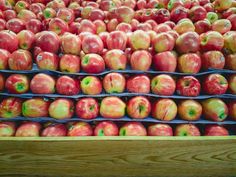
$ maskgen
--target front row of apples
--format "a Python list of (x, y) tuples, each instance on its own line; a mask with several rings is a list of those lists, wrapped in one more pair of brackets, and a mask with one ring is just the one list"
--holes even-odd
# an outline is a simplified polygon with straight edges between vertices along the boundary
[(12, 97), (3, 99), (0, 105), (0, 118), (13, 118), (22, 115), (29, 118), (44, 117), (49, 116), (56, 119), (68, 119), (74, 116), (74, 112), (77, 117), (84, 119), (93, 119), (99, 116), (99, 115), (105, 118), (118, 119), (124, 117), (126, 114), (130, 117), (136, 119), (143, 119), (149, 117), (152, 113), (152, 117), (159, 120), (170, 121), (176, 118), (177, 116), (184, 120), (191, 121), (195, 121), (200, 119), (201, 115), (206, 119), (219, 122), (224, 120), (228, 117), (230, 119), (236, 120), (236, 101), (229, 101), (227, 106), (225, 102), (220, 99), (216, 98), (207, 99), (202, 101), (190, 100), (179, 100), (177, 105), (173, 100), (169, 98), (153, 100), (143, 96), (130, 97), (126, 103), (121, 98), (112, 96), (110, 97), (106, 97), (101, 100), (100, 107), (97, 99), (91, 98), (81, 98), (74, 105), (74, 101), (70, 99), (58, 98), (51, 102), (49, 100), (40, 98), (34, 98), (23, 101), (19, 98), (14, 98)]
[[(48, 137), (71, 136), (119, 136), (117, 135), (124, 136), (174, 136), (199, 136), (201, 135), (200, 131), (196, 125), (190, 124), (181, 124), (176, 126), (174, 132), (170, 125), (166, 124), (155, 124), (151, 125), (146, 129), (144, 125), (139, 122), (132, 122), (124, 123), (120, 128), (114, 123), (110, 121), (103, 121), (97, 123), (94, 128), (89, 124), (85, 122), (70, 122), (67, 124), (56, 124), (50, 123), (43, 126), (37, 122), (25, 122), (17, 127), (15, 122), (0, 122), (0, 137), (7, 137), (11, 136), (24, 137), (34, 137), (41, 136)], [(209, 125), (205, 127), (204, 134), (206, 136), (228, 136), (229, 134), (228, 130), (222, 126), (218, 125)]]

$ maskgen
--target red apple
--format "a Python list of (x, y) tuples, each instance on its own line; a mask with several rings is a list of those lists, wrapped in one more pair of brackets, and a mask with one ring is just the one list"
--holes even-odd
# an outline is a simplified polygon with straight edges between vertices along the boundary
[(7, 21), (6, 25), (6, 29), (11, 31), (15, 33), (17, 33), (25, 29), (25, 25), (24, 21), (17, 18), (12, 18), (14, 19), (9, 19), (11, 20)]
[(96, 32), (96, 28), (95, 24), (90, 21), (91, 20), (84, 19), (80, 22), (79, 33), (84, 32), (89, 32), (95, 34)]
[(110, 50), (106, 52), (104, 56), (104, 60), (106, 64), (107, 67), (112, 70), (122, 70), (126, 69), (127, 59), (126, 55), (125, 54), (122, 50), (116, 49), (112, 49), (114, 50)]
[(216, 50), (221, 50), (223, 48), (224, 44), (224, 39), (223, 37), (219, 32), (215, 31), (209, 31), (205, 33), (202, 33), (200, 36), (200, 40), (201, 48), (203, 51)]
[(235, 53), (236, 51), (236, 32), (234, 31), (230, 31), (224, 34), (224, 48), (226, 52), (231, 53)]
[(3, 49), (4, 49), (10, 52), (11, 53), (18, 49), (18, 41), (17, 37), (15, 33), (7, 30), (2, 30), (4, 31), (0, 31), (0, 48)]
[(60, 59), (59, 66), (60, 67), (60, 71), (65, 72), (72, 73), (76, 73), (80, 71), (80, 58), (78, 56), (69, 54), (67, 54), (63, 55)]
[(186, 76), (179, 78), (176, 85), (176, 90), (178, 94), (184, 96), (195, 97), (199, 95), (200, 94), (201, 86), (199, 80), (192, 76)]
[(172, 52), (168, 51), (166, 52), (164, 52), (156, 54), (153, 58), (153, 61), (154, 69), (160, 71), (174, 72), (176, 68), (177, 64), (177, 59), (176, 57)]
[(178, 23), (180, 20), (188, 17), (188, 9), (186, 9), (186, 8), (182, 6), (179, 6), (177, 7), (172, 10), (171, 9), (170, 17), (171, 21), (176, 22), (174, 23)]
[(184, 18), (186, 19), (182, 19), (175, 25), (173, 29), (180, 35), (181, 35), (188, 32), (193, 32), (195, 31), (195, 27), (193, 23), (190, 19), (188, 19)]
[(51, 94), (55, 92), (55, 81), (53, 77), (49, 75), (42, 73), (38, 73), (40, 74), (36, 74), (32, 79), (30, 84), (30, 88), (32, 92), (32, 93), (37, 94)]
[(193, 6), (189, 11), (188, 15), (190, 19), (194, 22), (205, 19), (207, 14), (207, 12), (204, 7), (200, 6)]
[(29, 80), (27, 76), (26, 75), (18, 74), (14, 74), (10, 75), (6, 80), (5, 85), (6, 90), (10, 93), (20, 94), (25, 93), (29, 90)]
[(120, 98), (116, 97), (107, 97), (102, 99), (100, 109), (100, 115), (105, 118), (109, 118), (116, 119), (121, 118), (126, 115), (125, 114), (126, 105)]
[(5, 20), (0, 18), (0, 31), (1, 31), (5, 30), (6, 26), (6, 21)]
[(97, 101), (93, 98), (83, 98), (79, 100), (76, 104), (76, 108), (75, 110), (76, 114), (79, 118), (86, 119), (93, 119), (97, 117), (99, 112), (99, 106)]
[(37, 18), (35, 14), (31, 11), (26, 9), (21, 10), (17, 15), (17, 19), (18, 18), (22, 20), (27, 23), (30, 19), (36, 19)]
[(87, 35), (89, 36), (85, 36), (82, 41), (82, 47), (83, 51), (87, 54), (88, 53), (95, 53), (100, 54), (102, 52), (103, 48), (104, 48), (103, 43), (99, 36), (95, 35)]
[(206, 33), (206, 32), (211, 30), (211, 24), (209, 20), (205, 19), (204, 20), (200, 20), (195, 23), (194, 22), (195, 30), (198, 34)]
[(138, 76), (129, 77), (129, 79), (127, 81), (127, 87), (126, 87), (128, 92), (139, 93), (149, 93), (150, 91), (150, 79), (145, 75), (136, 75)]
[(10, 55), (10, 54), (7, 50), (1, 49), (0, 50), (0, 70), (4, 70), (8, 69), (8, 62)]
[(7, 21), (8, 21), (14, 18), (17, 18), (17, 15), (15, 11), (10, 9), (6, 10), (3, 12), (6, 22)]
[(122, 22), (123, 23), (119, 23), (116, 27), (116, 30), (119, 31), (126, 32), (124, 33), (132, 32), (132, 26), (129, 24)]
[(35, 60), (37, 65), (39, 69), (46, 70), (57, 70), (58, 68), (59, 63), (59, 59), (57, 55), (53, 53), (47, 52), (40, 52), (37, 56)]
[(22, 100), (19, 98), (7, 97), (9, 98), (5, 98), (1, 101), (0, 106), (0, 117), (3, 118), (14, 118), (20, 116), (21, 114)]
[(45, 8), (43, 11), (43, 15), (44, 19), (50, 19), (55, 17), (56, 15), (56, 11), (54, 9), (50, 8), (46, 7), (48, 8)]
[(105, 17), (105, 12), (98, 8), (94, 8), (93, 10), (92, 8), (90, 15), (89, 16), (89, 20), (94, 21), (99, 20), (104, 21)]
[(59, 18), (54, 18), (50, 20), (49, 25), (49, 31), (52, 31), (59, 35), (65, 34), (64, 33), (69, 31), (69, 27), (67, 23), (63, 20)]
[(149, 48), (150, 46), (151, 41), (150, 37), (147, 32), (141, 31), (143, 30), (138, 30), (134, 32), (133, 32), (129, 38), (129, 42), (130, 46), (133, 50), (139, 50), (144, 49), (144, 50)]
[(199, 130), (198, 127), (192, 124), (180, 124), (182, 125), (177, 125), (174, 132), (174, 136), (199, 136), (201, 135)]
[(129, 122), (125, 124), (120, 128), (119, 135), (122, 136), (147, 136), (147, 131), (145, 127), (139, 122)]
[(126, 82), (125, 78), (122, 74), (118, 73), (110, 73), (106, 75), (103, 79), (103, 86), (104, 90), (108, 93), (122, 93), (125, 89)]
[(80, 23), (78, 22), (72, 22), (69, 26), (69, 32), (73, 34), (78, 34), (80, 26)]
[(220, 99), (216, 98), (209, 98), (211, 99), (204, 100), (202, 103), (203, 110), (203, 114), (205, 118), (213, 121), (217, 121), (218, 122), (223, 121), (227, 118), (228, 114), (228, 108), (226, 104)]
[(231, 26), (231, 30), (234, 30), (235, 32), (236, 28), (236, 24), (235, 20), (236, 18), (236, 14), (234, 14), (230, 15), (227, 19), (231, 22), (232, 28)]
[(216, 20), (212, 25), (212, 30), (215, 31), (219, 32), (219, 33), (223, 34), (231, 30), (232, 26), (230, 20), (226, 19), (218, 19), (220, 20)]
[(218, 125), (208, 125), (205, 127), (204, 136), (229, 136), (229, 133), (227, 129), (222, 126)]
[(144, 50), (138, 50), (134, 52), (133, 52), (130, 59), (131, 68), (134, 70), (138, 70), (145, 71), (149, 70), (150, 67), (152, 62), (152, 56), (148, 51)]
[(61, 38), (61, 48), (63, 52), (63, 53), (68, 54), (79, 55), (79, 54), (81, 50), (81, 41), (79, 37), (73, 34), (68, 33), (64, 34)]
[(94, 135), (97, 136), (118, 136), (119, 134), (119, 130), (118, 126), (114, 123), (110, 121), (103, 121), (99, 123), (98, 123), (95, 128), (94, 131)]
[(29, 50), (34, 46), (35, 38), (34, 33), (30, 32), (32, 31), (25, 30), (20, 31), (17, 35), (17, 36), (19, 43), (19, 47), (22, 49)]
[(8, 62), (9, 68), (12, 70), (31, 70), (33, 65), (32, 56), (30, 52), (26, 50), (19, 49), (19, 50), (14, 51), (10, 56)]
[(231, 55), (227, 55), (225, 59), (225, 64), (226, 68), (233, 70), (236, 70), (236, 54), (229, 54)]
[(3, 75), (1, 73), (0, 75), (0, 91), (1, 93), (4, 89), (5, 83), (5, 79)]
[(137, 8), (138, 10), (143, 9), (145, 9), (147, 5), (147, 1), (145, 0), (139, 0), (136, 2)]
[(134, 16), (134, 10), (126, 6), (120, 6), (122, 7), (117, 7), (119, 8), (115, 9), (115, 15), (118, 21), (121, 23), (121, 22), (130, 23)]
[(229, 111), (229, 118), (233, 120), (236, 120), (236, 101), (234, 100), (232, 101), (231, 101), (227, 104)]
[(104, 71), (105, 69), (105, 63), (103, 59), (100, 55), (96, 54), (87, 54), (82, 58), (81, 62), (81, 66), (83, 70), (84, 71), (88, 73), (100, 73)]
[(232, 94), (236, 94), (236, 74), (234, 74), (230, 76), (228, 80), (229, 86), (228, 84), (229, 88), (229, 89)]
[(92, 136), (93, 134), (93, 130), (91, 126), (88, 123), (84, 122), (71, 122), (73, 123), (69, 123), (68, 125), (69, 129), (68, 127), (68, 132), (67, 136)]
[(214, 4), (214, 6), (215, 10), (219, 11), (223, 11), (226, 10), (231, 7), (232, 3), (232, 0), (223, 0), (225, 1), (219, 0), (215, 0), (213, 4)]
[(67, 23), (69, 24), (73, 22), (75, 18), (74, 13), (75, 12), (71, 9), (67, 8), (60, 8), (57, 12), (56, 17), (57, 17), (63, 20)]
[(42, 22), (37, 19), (30, 19), (26, 24), (26, 29), (34, 33), (35, 34), (39, 32), (41, 32), (43, 27)]
[(50, 102), (45, 99), (39, 98), (31, 98), (33, 99), (29, 99), (23, 102), (22, 107), (22, 113), (24, 117), (36, 118), (39, 117), (47, 117), (48, 115), (48, 111), (50, 103)]
[(109, 34), (106, 40), (107, 47), (109, 50), (116, 49), (125, 50), (127, 41), (127, 37), (125, 33), (121, 31), (114, 31), (110, 33)]
[(0, 122), (0, 137), (10, 137), (15, 135), (16, 128), (16, 124), (13, 122)]
[(98, 77), (92, 76), (87, 76), (83, 78), (81, 82), (81, 86), (80, 86), (82, 91), (84, 94), (93, 95), (97, 95), (101, 93), (102, 91), (102, 84)]
[(153, 17), (155, 21), (159, 24), (163, 23), (170, 20), (170, 14), (168, 10), (164, 8), (160, 8), (162, 9), (159, 9), (155, 11), (154, 12)]
[(194, 121), (199, 120), (202, 113), (202, 108), (201, 104), (194, 100), (183, 100), (185, 101), (181, 101), (178, 105), (178, 114), (181, 119), (189, 121)]
[(168, 51), (174, 50), (173, 49), (175, 44), (175, 40), (174, 39), (170, 34), (166, 33), (159, 33), (161, 34), (157, 34), (152, 41), (153, 48), (154, 48), (157, 53)]
[(148, 130), (148, 136), (173, 136), (173, 132), (172, 127), (167, 124), (154, 124), (149, 126), (147, 132)]
[(102, 32), (106, 32), (107, 30), (106, 29), (106, 25), (104, 21), (100, 20), (96, 20), (92, 23), (94, 23), (96, 27), (96, 34), (100, 34)]
[(198, 73), (200, 71), (202, 63), (201, 59), (197, 54), (193, 53), (186, 53), (188, 54), (184, 54), (179, 57), (177, 61), (178, 61), (178, 69), (180, 72), (194, 74)]
[(17, 137), (39, 137), (40, 133), (41, 126), (40, 123), (36, 122), (25, 122), (21, 124), (17, 129), (15, 135)]
[(56, 85), (56, 89), (57, 93), (64, 95), (77, 95), (79, 93), (80, 89), (80, 85), (78, 80), (76, 79), (74, 79), (68, 76), (60, 76), (57, 80)]
[(62, 137), (67, 135), (67, 129), (65, 125), (63, 124), (50, 124), (48, 125), (42, 130), (41, 135), (43, 137)]
[(225, 64), (225, 58), (223, 54), (219, 51), (209, 51), (204, 53), (203, 52), (202, 59), (202, 65), (204, 69), (210, 69), (208, 68), (219, 69), (223, 69)]

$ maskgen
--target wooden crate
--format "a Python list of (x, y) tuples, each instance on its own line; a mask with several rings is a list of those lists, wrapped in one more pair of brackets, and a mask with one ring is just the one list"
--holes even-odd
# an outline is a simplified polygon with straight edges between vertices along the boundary
[(64, 177), (68, 176), (85, 177), (178, 177), (236, 177), (236, 136), (229, 137), (75, 137), (45, 138), (41, 137), (37, 138), (0, 138), (0, 176), (6, 177), (11, 176), (19, 177), (28, 176), (47, 176)]

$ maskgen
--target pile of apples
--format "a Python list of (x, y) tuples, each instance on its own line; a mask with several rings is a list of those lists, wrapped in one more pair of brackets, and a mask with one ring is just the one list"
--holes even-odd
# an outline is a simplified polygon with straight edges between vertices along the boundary
[[(0, 0), (0, 95), (2, 95), (0, 103), (0, 118), (10, 119), (23, 116), (25, 119), (49, 117), (58, 119), (82, 118), (80, 119), (91, 120), (101, 117), (105, 119), (119, 119), (126, 116), (131, 118), (129, 123), (122, 125), (120, 129), (113, 122), (101, 122), (97, 124), (94, 131), (89, 124), (84, 122), (67, 123), (69, 125), (58, 124), (60, 136), (123, 135), (133, 136), (138, 135), (176, 135), (189, 136), (200, 135), (199, 129), (193, 124), (176, 125), (174, 133), (171, 127), (165, 124), (151, 125), (147, 129), (140, 123), (131, 121), (143, 119), (150, 117), (163, 121), (170, 121), (178, 117), (183, 120), (194, 122), (202, 118), (215, 122), (221, 122), (225, 120), (236, 120), (236, 0), (85, 0)], [(42, 129), (39, 123), (32, 122), (22, 123), (17, 130), (14, 122), (0, 122), (6, 126), (10, 126), (11, 132), (7, 136), (48, 136), (50, 132), (56, 130), (57, 125), (51, 124)], [(204, 131), (203, 135), (229, 135), (228, 130), (218, 125), (208, 125)], [(115, 130), (106, 130), (102, 127), (107, 124)], [(0, 136), (4, 136), (2, 132), (8, 132), (0, 127)]]

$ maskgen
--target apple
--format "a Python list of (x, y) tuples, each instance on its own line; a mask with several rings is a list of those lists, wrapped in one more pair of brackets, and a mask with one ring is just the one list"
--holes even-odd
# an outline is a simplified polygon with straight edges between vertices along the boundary
[(25, 24), (23, 20), (17, 18), (13, 18), (11, 19), (8, 21), (7, 21), (6, 25), (6, 29), (11, 31), (15, 33), (17, 33), (25, 29)]
[(145, 75), (136, 75), (138, 76), (133, 76), (128, 78), (126, 86), (128, 92), (139, 93), (149, 93), (150, 91), (150, 79)]
[(56, 16), (57, 17), (63, 20), (67, 23), (69, 24), (73, 22), (75, 18), (74, 13), (75, 12), (71, 9), (67, 8), (61, 8), (57, 11)]
[(105, 12), (98, 8), (94, 8), (93, 10), (92, 8), (90, 15), (89, 16), (89, 20), (94, 21), (99, 20), (104, 21), (105, 17)]
[(171, 10), (179, 6), (184, 6), (184, 2), (181, 0), (171, 0), (169, 1), (167, 6), (168, 10)]
[(82, 41), (82, 49), (86, 54), (91, 53), (100, 54), (102, 51), (104, 47), (103, 43), (99, 36), (95, 35), (87, 35), (89, 36), (85, 36)]
[(97, 101), (93, 98), (83, 98), (77, 101), (76, 106), (75, 110), (76, 114), (79, 118), (86, 119), (93, 119), (97, 117), (99, 112), (99, 106)]
[(59, 59), (57, 55), (53, 53), (47, 52), (40, 52), (35, 59), (37, 65), (39, 69), (46, 70), (51, 70), (56, 71), (58, 68), (59, 63)]
[(49, 27), (48, 30), (51, 31), (55, 32), (56, 34), (60, 35), (64, 34), (64, 33), (69, 31), (69, 27), (67, 23), (63, 20), (59, 18), (52, 18), (49, 23)]
[(178, 114), (181, 119), (189, 121), (194, 121), (199, 120), (202, 113), (202, 107), (200, 103), (194, 100), (183, 100), (185, 101), (181, 101), (178, 105)]
[(199, 130), (198, 127), (192, 124), (179, 124), (181, 125), (177, 125), (174, 132), (174, 136), (199, 136), (201, 135)]
[(41, 21), (37, 19), (30, 19), (26, 24), (26, 29), (34, 33), (35, 34), (42, 31), (43, 26)]
[(231, 101), (227, 104), (229, 112), (229, 118), (233, 120), (236, 120), (236, 101), (234, 100), (232, 101)]
[(92, 136), (93, 134), (93, 130), (92, 128), (88, 123), (84, 122), (72, 122), (68, 124), (68, 131), (67, 136)]
[(43, 137), (63, 137), (67, 135), (67, 129), (65, 125), (63, 124), (50, 124), (48, 125), (42, 130), (41, 135)]
[(121, 31), (113, 31), (110, 33), (109, 34), (106, 40), (106, 43), (108, 50), (117, 49), (121, 50), (125, 50), (127, 42), (127, 37), (125, 33)]
[(176, 43), (176, 48), (179, 53), (186, 53), (195, 52), (199, 51), (200, 45), (200, 40), (199, 35), (195, 32), (187, 32), (182, 34), (177, 38)]
[(87, 54), (82, 58), (81, 62), (81, 66), (83, 70), (84, 71), (88, 73), (100, 73), (104, 71), (105, 69), (105, 64), (104, 60), (100, 55), (96, 54)]
[(61, 48), (63, 52), (63, 53), (68, 54), (79, 55), (79, 54), (81, 50), (81, 41), (79, 37), (75, 35), (70, 33), (68, 33), (64, 34), (61, 38)]
[(43, 10), (43, 15), (44, 19), (50, 19), (55, 17), (56, 15), (56, 11), (53, 9), (48, 7)]
[(200, 6), (193, 6), (189, 11), (188, 15), (190, 19), (194, 22), (205, 19), (207, 14), (207, 12), (204, 7)]
[(223, 18), (227, 18), (233, 14), (236, 14), (236, 7), (232, 7), (222, 13)]
[(175, 72), (177, 65), (177, 59), (175, 55), (171, 52), (169, 51), (165, 51), (167, 52), (162, 52), (155, 55), (154, 54), (153, 61), (153, 65), (155, 70), (160, 71)]
[(35, 37), (34, 33), (28, 30), (24, 30), (20, 31), (17, 35), (17, 37), (19, 42), (19, 46), (21, 49), (28, 50), (32, 49), (33, 46), (35, 41)]
[(145, 9), (147, 5), (147, 1), (145, 0), (139, 0), (136, 2), (137, 8), (138, 10), (143, 9)]
[(125, 114), (126, 105), (120, 98), (111, 96), (112, 97), (107, 97), (102, 99), (100, 109), (100, 115), (105, 118), (117, 119), (121, 118), (126, 115)]
[(152, 41), (152, 44), (154, 48), (157, 53), (168, 51), (174, 50), (173, 49), (175, 44), (175, 40), (174, 39), (170, 34), (166, 33), (160, 33), (156, 35)]
[(194, 23), (195, 29), (195, 31), (199, 34), (206, 33), (206, 32), (211, 30), (211, 24), (209, 20), (205, 19), (204, 20), (200, 20)]
[(214, 6), (215, 10), (219, 11), (223, 11), (226, 10), (231, 7), (232, 3), (232, 0), (223, 0), (225, 1), (219, 0), (215, 0), (213, 4), (214, 4)]
[(33, 99), (29, 99), (23, 102), (22, 107), (22, 113), (24, 117), (36, 118), (39, 117), (47, 117), (48, 115), (48, 111), (50, 103), (50, 102), (45, 99), (39, 98), (31, 98)]
[(25, 93), (29, 90), (29, 80), (27, 76), (22, 74), (14, 74), (10, 75), (6, 80), (5, 85), (6, 90), (10, 93), (20, 94)]
[(171, 126), (167, 124), (152, 124), (154, 125), (150, 125), (147, 130), (148, 132), (148, 136), (173, 136), (173, 131)]
[(60, 59), (59, 63), (60, 71), (65, 72), (71, 73), (75, 73), (80, 72), (80, 60), (79, 56), (68, 54), (64, 54), (66, 55), (63, 55)]
[(176, 85), (174, 79), (170, 76), (166, 74), (161, 74), (156, 76), (152, 79), (151, 84), (151, 89), (152, 93), (159, 95), (162, 95), (169, 96), (174, 94), (176, 87)]
[(0, 10), (4, 11), (10, 9), (12, 9), (12, 6), (9, 1), (5, 0), (1, 0), (0, 3)]
[(62, 0), (54, 0), (52, 1), (48, 1), (47, 6), (45, 7), (49, 7), (55, 9), (57, 11), (61, 8), (65, 8), (66, 5), (64, 0), (60, 1)]
[(122, 74), (118, 73), (110, 73), (106, 75), (105, 76), (103, 79), (103, 86), (104, 90), (108, 93), (120, 93), (124, 92), (126, 83), (125, 77)]
[(1, 31), (5, 30), (6, 26), (6, 21), (5, 20), (0, 18), (0, 31)]
[(195, 31), (195, 27), (192, 21), (189, 19), (183, 18), (185, 19), (182, 19), (177, 23), (173, 29), (180, 35), (181, 35), (188, 32), (193, 32)]
[(224, 48), (226, 52), (231, 53), (235, 53), (236, 51), (236, 32), (234, 31), (230, 31), (224, 34)]
[(157, 34), (160, 33), (168, 32), (169, 31), (173, 29), (168, 25), (169, 24), (163, 23), (161, 24), (157, 25), (159, 26), (154, 27), (154, 29), (153, 29)]
[(195, 97), (199, 95), (200, 93), (201, 88), (201, 84), (200, 84), (199, 80), (192, 76), (184, 76), (180, 78), (179, 78), (176, 85), (176, 90), (179, 95), (191, 97)]
[(40, 123), (36, 122), (25, 122), (21, 124), (17, 129), (15, 135), (17, 137), (39, 137), (40, 133), (41, 126)]
[(73, 101), (65, 98), (59, 98), (57, 99), (51, 103), (48, 110), (49, 112), (50, 117), (57, 119), (68, 119), (72, 117), (74, 113), (74, 105)]
[(221, 99), (217, 98), (209, 98), (211, 99), (204, 100), (202, 103), (203, 110), (203, 114), (205, 118), (210, 120), (220, 122), (220, 121), (224, 121), (228, 115), (228, 108), (227, 106)]
[(120, 22), (130, 23), (134, 16), (134, 10), (129, 7), (125, 6), (121, 6), (116, 9), (115, 10), (115, 15), (118, 21), (118, 22), (122, 23)]
[(0, 91), (1, 93), (4, 89), (5, 83), (5, 79), (3, 75), (1, 73), (0, 75)]
[(182, 6), (179, 6), (177, 7), (172, 10), (171, 9), (170, 17), (171, 21), (176, 22), (174, 23), (178, 23), (180, 20), (188, 17), (188, 12), (189, 10)]
[(122, 50), (118, 49), (113, 49), (108, 51), (107, 51), (104, 56), (103, 58), (107, 67), (111, 70), (122, 70), (126, 69), (127, 59), (126, 55), (125, 54)]
[(45, 9), (45, 5), (41, 3), (32, 3), (31, 5), (30, 3), (28, 9), (38, 16), (38, 14), (43, 13), (41, 12)]
[(208, 19), (212, 25), (215, 21), (217, 21), (219, 17), (218, 18), (218, 14), (212, 11), (208, 11), (207, 15), (206, 19), (207, 17), (207, 21)]
[(234, 30), (235, 32), (236, 28), (236, 24), (235, 20), (236, 18), (236, 14), (233, 14), (231, 15), (227, 18), (230, 22), (232, 26), (231, 29), (232, 30)]
[(6, 98), (5, 98), (1, 101), (0, 106), (0, 117), (3, 118), (12, 118), (20, 116), (21, 114), (22, 100), (19, 98), (8, 97)]
[(116, 30), (117, 25), (119, 24), (118, 20), (114, 18), (114, 19), (109, 20), (107, 23), (107, 30), (108, 32), (112, 32)]
[(131, 67), (133, 70), (148, 71), (151, 65), (152, 61), (152, 56), (149, 51), (143, 50), (138, 50), (134, 52), (133, 52), (130, 59), (130, 63)]
[(203, 88), (204, 92), (208, 93), (206, 94), (214, 95), (218, 95), (226, 93), (226, 92), (228, 88), (228, 82), (225, 77), (219, 74), (211, 74), (209, 75), (204, 79), (203, 84)]
[(184, 73), (195, 74), (199, 72), (201, 68), (202, 62), (200, 56), (194, 53), (186, 53), (188, 54), (184, 54), (180, 56), (179, 57), (177, 61), (178, 61), (178, 69), (179, 71)]
[(17, 18), (17, 14), (14, 10), (10, 9), (3, 11), (4, 18), (7, 22), (8, 21), (14, 18)]
[(225, 58), (223, 54), (221, 53), (223, 52), (217, 51), (209, 51), (204, 53), (203, 52), (202, 59), (202, 65), (204, 69), (210, 69), (208, 68), (219, 69), (223, 69), (225, 65)]
[(153, 118), (165, 121), (169, 121), (174, 120), (177, 114), (177, 106), (175, 102), (171, 99), (165, 98), (164, 99), (160, 99), (153, 104), (152, 107), (152, 116)]
[(102, 32), (106, 32), (107, 30), (106, 31), (106, 26), (105, 22), (104, 22), (101, 20), (96, 20), (92, 23), (94, 23), (96, 27), (96, 34), (100, 34)]
[(216, 20), (212, 25), (212, 30), (215, 31), (219, 32), (219, 33), (223, 34), (231, 30), (232, 26), (230, 21), (227, 19), (218, 19), (220, 20)]
[(129, 40), (130, 47), (134, 50), (148, 49), (150, 46), (151, 41), (150, 37), (147, 32), (145, 32), (141, 30), (138, 30), (134, 32), (130, 35)]
[(102, 91), (102, 84), (98, 77), (94, 76), (87, 76), (83, 78), (81, 82), (81, 86), (80, 84), (81, 89), (84, 94), (93, 95), (97, 95), (101, 93)]
[(145, 127), (139, 122), (129, 122), (127, 123), (126, 123), (120, 128), (119, 135), (122, 136), (147, 136), (147, 131)]
[(3, 49), (0, 49), (0, 70), (4, 70), (8, 69), (8, 60), (10, 56), (10, 54), (7, 50)]
[(32, 92), (32, 93), (37, 94), (51, 94), (55, 92), (55, 83), (56, 85), (54, 78), (51, 76), (47, 74), (41, 73), (37, 74), (32, 78), (32, 79), (30, 83), (30, 88)]
[(122, 31), (126, 33), (131, 32), (132, 32), (132, 26), (129, 24), (122, 22), (123, 23), (119, 23), (116, 27), (117, 32), (118, 31)]
[(228, 82), (229, 90), (232, 94), (236, 94), (236, 74), (233, 74), (229, 77)]
[(13, 122), (0, 122), (0, 137), (10, 137), (15, 135), (16, 128), (16, 124)]
[(226, 56), (225, 60), (225, 64), (226, 68), (233, 70), (236, 70), (236, 54), (230, 54)]
[(68, 76), (61, 76), (57, 79), (56, 84), (56, 89), (57, 93), (64, 95), (77, 95), (79, 93), (80, 89), (80, 84), (78, 80), (76, 79), (74, 79)]
[(227, 129), (222, 126), (218, 125), (208, 125), (205, 127), (204, 136), (229, 136), (229, 133)]
[(220, 51), (224, 46), (224, 39), (223, 37), (219, 32), (215, 31), (209, 31), (205, 33), (203, 33), (200, 35), (200, 39), (201, 43), (200, 41), (201, 49), (204, 51), (214, 50), (218, 50)]
[(69, 32), (73, 34), (78, 34), (78, 33), (80, 27), (80, 23), (78, 22), (72, 22), (69, 26)]
[(110, 121), (103, 121), (99, 123), (98, 123), (95, 128), (94, 131), (94, 135), (97, 136), (118, 136), (119, 134), (119, 130), (118, 126), (114, 123)]
[(84, 19), (80, 22), (79, 32), (78, 30), (79, 33), (84, 32), (89, 32), (93, 34), (97, 33), (96, 32), (96, 25), (92, 22), (90, 20)]
[(30, 52), (26, 50), (19, 49), (15, 51), (10, 55), (8, 62), (9, 68), (12, 70), (31, 70), (32, 68), (33, 63), (32, 58), (32, 56)]
[(170, 14), (168, 10), (164, 8), (161, 8), (155, 11), (154, 12), (153, 17), (155, 21), (159, 24), (163, 23), (170, 20)]
[(17, 37), (15, 33), (8, 30), (2, 30), (4, 31), (0, 31), (0, 48), (3, 49), (4, 49), (10, 52), (11, 53), (18, 49), (18, 41)]

